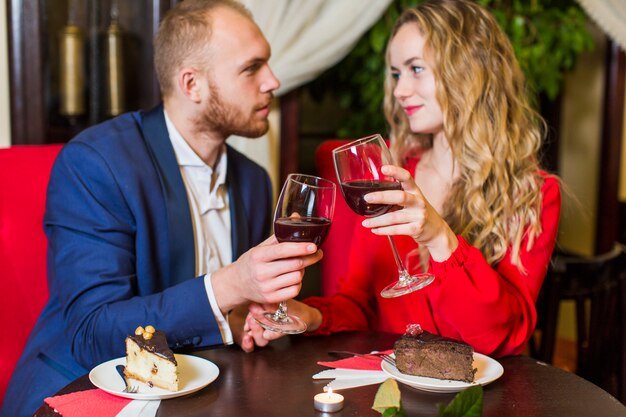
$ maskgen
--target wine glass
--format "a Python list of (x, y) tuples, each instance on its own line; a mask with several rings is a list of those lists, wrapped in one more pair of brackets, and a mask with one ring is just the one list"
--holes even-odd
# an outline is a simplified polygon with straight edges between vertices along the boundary
[[(342, 193), (348, 206), (355, 212), (366, 217), (375, 217), (384, 214), (393, 209), (395, 205), (383, 204), (371, 204), (365, 201), (364, 196), (369, 193), (377, 191), (394, 190), (401, 190), (401, 184), (392, 177), (386, 176), (381, 172), (381, 166), (393, 164), (391, 154), (385, 142), (379, 134), (375, 134), (354, 141), (333, 150), (333, 158), (338, 179), (341, 186)], [(384, 288), (381, 292), (381, 297), (388, 298), (400, 296), (422, 288), (430, 284), (434, 279), (434, 275), (427, 273), (410, 275), (399, 256), (393, 237), (388, 236), (399, 274), (398, 279)]]
[[(334, 211), (335, 199), (335, 184), (331, 181), (319, 177), (302, 174), (289, 174), (283, 186), (277, 204), (274, 216), (274, 233), (279, 242), (313, 242), (319, 247), (324, 241), (329, 231)], [(306, 323), (296, 316), (288, 314), (286, 302), (281, 302), (276, 312), (265, 311), (254, 316), (255, 320), (264, 328), (273, 331), (282, 333), (295, 334), (304, 332), (307, 327)]]

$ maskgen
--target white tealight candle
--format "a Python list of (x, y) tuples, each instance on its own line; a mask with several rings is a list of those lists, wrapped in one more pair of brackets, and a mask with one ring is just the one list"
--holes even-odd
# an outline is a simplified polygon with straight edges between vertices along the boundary
[(329, 388), (327, 392), (315, 395), (314, 400), (314, 406), (316, 410), (324, 412), (335, 412), (339, 411), (343, 408), (344, 402), (344, 398), (342, 395), (332, 392), (332, 389)]

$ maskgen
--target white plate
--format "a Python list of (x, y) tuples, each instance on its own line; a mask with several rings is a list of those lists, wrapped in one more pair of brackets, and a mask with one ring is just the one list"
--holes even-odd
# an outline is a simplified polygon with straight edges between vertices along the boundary
[(400, 382), (420, 390), (441, 393), (454, 393), (476, 384), (487, 385), (500, 377), (504, 371), (502, 365), (495, 360), (485, 355), (478, 353), (473, 353), (473, 366), (478, 369), (475, 375), (475, 380), (472, 384), (460, 381), (446, 380), (408, 375), (401, 372), (394, 366), (382, 360), (381, 364), (383, 371), (393, 378)]
[(179, 391), (174, 392), (156, 387), (151, 387), (147, 384), (131, 379), (132, 384), (139, 386), (139, 391), (135, 393), (128, 393), (122, 392), (125, 387), (125, 383), (116, 369), (116, 365), (126, 365), (126, 358), (122, 357), (105, 362), (93, 368), (89, 374), (90, 381), (97, 387), (111, 394), (126, 398), (141, 400), (159, 400), (177, 397), (190, 394), (204, 388), (218, 377), (219, 369), (215, 364), (205, 359), (189, 355), (175, 354), (179, 372)]

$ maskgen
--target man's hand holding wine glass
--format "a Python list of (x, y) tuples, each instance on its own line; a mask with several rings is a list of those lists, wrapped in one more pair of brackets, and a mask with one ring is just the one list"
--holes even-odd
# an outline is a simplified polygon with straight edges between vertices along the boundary
[[(283, 186), (277, 204), (274, 216), (274, 226), (275, 238), (280, 242), (308, 242), (314, 247), (321, 245), (329, 232), (334, 211), (335, 193), (335, 184), (329, 180), (305, 174), (289, 174)], [(257, 311), (254, 306), (250, 312), (260, 326), (268, 330), (280, 333), (295, 334), (304, 332), (307, 328), (307, 323), (297, 316), (288, 314), (286, 300), (296, 296), (292, 295), (283, 299), (276, 310), (267, 309), (263, 311)]]
[[(322, 258), (322, 254), (314, 244), (308, 243), (288, 242), (279, 244), (276, 237), (272, 236), (259, 245), (247, 251), (236, 261), (213, 274), (212, 279), (214, 290), (221, 297), (219, 306), (223, 313), (227, 313), (245, 300), (253, 300), (259, 303), (277, 303), (283, 300), (295, 297), (301, 289), (301, 283), (305, 268), (317, 262)], [(228, 280), (220, 279), (220, 274), (228, 274), (232, 277), (237, 277), (242, 279)]]
[[(254, 300), (256, 308), (251, 307), (253, 311), (263, 310), (274, 306), (283, 300), (293, 298), (300, 292), (305, 268), (319, 261), (323, 255), (316, 245), (308, 242), (279, 242), (273, 235), (261, 244), (249, 250), (236, 261), (213, 274), (212, 279), (214, 292), (219, 295), (220, 309), (224, 315), (228, 315), (228, 321), (234, 339), (245, 352), (253, 351), (255, 345), (264, 346), (271, 340), (277, 338), (278, 333), (266, 331), (248, 315), (248, 309), (243, 300)], [(220, 274), (229, 274), (237, 279), (224, 280), (220, 278)]]
[[(248, 315), (241, 309), (233, 310), (231, 326), (239, 332), (235, 337), (244, 351), (249, 352), (256, 346), (264, 346), (270, 341), (278, 338), (285, 334), (303, 333), (312, 319), (308, 310), (302, 311), (305, 315), (304, 320), (297, 315), (287, 313), (287, 300), (296, 296), (300, 289), (305, 267), (317, 262), (322, 256), (322, 251), (318, 249), (328, 234), (334, 212), (335, 186), (332, 182), (321, 178), (302, 174), (290, 174), (284, 184), (279, 197), (274, 217), (274, 228), (275, 234), (259, 247), (272, 246), (271, 254), (277, 267), (283, 267), (292, 272), (284, 274), (280, 281), (278, 277), (267, 280), (262, 280), (263, 284), (257, 289), (258, 294), (272, 294), (257, 303), (253, 302), (248, 305)], [(304, 258), (291, 259), (288, 252), (279, 252), (278, 247), (289, 247), (289, 244), (295, 248), (304, 246), (313, 254)], [(295, 277), (293, 261), (301, 261), (301, 267)], [(263, 252), (250, 254), (253, 260), (257, 255), (263, 257)], [(260, 269), (257, 264), (250, 272)], [(283, 290), (283, 297), (275, 298)]]

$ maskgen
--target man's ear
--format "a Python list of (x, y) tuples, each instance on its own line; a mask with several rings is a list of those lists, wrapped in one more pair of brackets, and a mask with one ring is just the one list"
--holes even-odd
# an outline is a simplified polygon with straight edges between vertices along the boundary
[(179, 71), (178, 76), (178, 85), (181, 92), (187, 97), (191, 100), (197, 103), (201, 101), (201, 95), (202, 83), (199, 81), (202, 79), (202, 75), (196, 70), (192, 68), (184, 68)]

